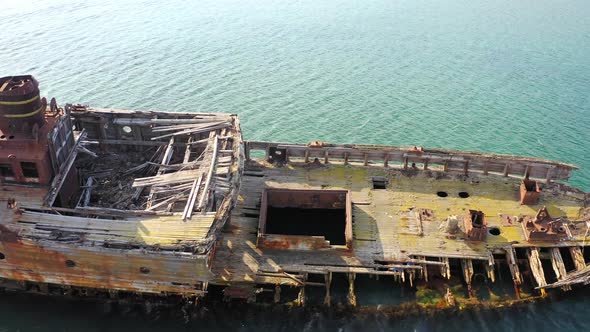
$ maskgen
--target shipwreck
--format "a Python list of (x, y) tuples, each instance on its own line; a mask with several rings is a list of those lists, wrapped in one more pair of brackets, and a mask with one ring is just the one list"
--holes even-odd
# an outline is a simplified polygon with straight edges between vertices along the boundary
[[(538, 158), (438, 149), (311, 142), (307, 144), (243, 141), (237, 114), (188, 113), (103, 109), (77, 104), (58, 105), (55, 99), (41, 98), (37, 81), (31, 76), (0, 77), (0, 288), (47, 294), (117, 299), (121, 298), (201, 300), (215, 295), (229, 301), (305, 304), (309, 293), (321, 293), (319, 304), (331, 305), (334, 298), (344, 298), (347, 305), (359, 305), (357, 283), (388, 280), (391, 286), (402, 285), (413, 295), (407, 298), (427, 306), (444, 307), (486, 302), (502, 303), (544, 297), (550, 288), (561, 293), (590, 282), (589, 258), (590, 194), (564, 184), (577, 166)], [(332, 281), (338, 279), (346, 283), (345, 294), (339, 297)]]

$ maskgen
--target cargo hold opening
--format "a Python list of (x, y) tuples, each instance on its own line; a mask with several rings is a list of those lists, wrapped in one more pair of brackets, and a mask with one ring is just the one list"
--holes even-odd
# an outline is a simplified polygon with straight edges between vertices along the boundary
[(348, 190), (300, 190), (278, 189), (266, 189), (263, 194), (260, 214), (258, 240), (258, 246), (276, 249), (294, 249), (307, 250), (338, 247), (345, 247), (350, 249), (352, 242), (351, 207), (350, 196)]
[(346, 245), (345, 237), (346, 213), (344, 208), (338, 209), (312, 209), (287, 207), (283, 208), (271, 207), (267, 208), (266, 232), (270, 234), (296, 235), (311, 236), (323, 236), (329, 241), (331, 245)]

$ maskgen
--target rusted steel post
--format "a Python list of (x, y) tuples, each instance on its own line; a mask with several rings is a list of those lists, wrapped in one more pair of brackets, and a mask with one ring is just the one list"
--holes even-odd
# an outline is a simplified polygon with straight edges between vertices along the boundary
[(548, 167), (545, 181), (548, 185), (551, 181), (552, 176), (551, 172), (552, 174), (552, 170), (553, 169), (549, 168)]
[(461, 265), (463, 270), (463, 274), (468, 290), (468, 294), (471, 299), (474, 296), (472, 286), (472, 278), (474, 274), (472, 260), (468, 259), (462, 259), (461, 261)]
[(250, 151), (250, 142), (245, 142), (245, 147), (244, 152), (246, 161), (250, 161), (251, 160)]
[[(101, 117), (100, 121), (98, 124), (98, 128), (99, 138), (103, 141), (107, 139), (107, 134), (106, 129), (107, 121), (106, 119)], [(106, 153), (108, 150), (107, 145), (101, 143), (99, 146), (101, 150), (101, 152)]]
[(506, 163), (504, 168), (503, 175), (504, 177), (508, 177), (510, 170), (510, 164), (508, 163)]
[(506, 249), (506, 259), (512, 276), (516, 298), (520, 300), (520, 293), (519, 289), (522, 279), (516, 259), (516, 255), (514, 250), (515, 249), (511, 247)]
[(495, 263), (494, 258), (492, 253), (489, 253), (489, 256), (488, 261), (486, 265), (486, 270), (488, 278), (493, 282), (491, 283), (495, 283)]

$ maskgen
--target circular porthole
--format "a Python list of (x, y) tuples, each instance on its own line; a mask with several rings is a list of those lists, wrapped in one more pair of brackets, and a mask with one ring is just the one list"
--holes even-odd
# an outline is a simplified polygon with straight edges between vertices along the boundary
[(443, 197), (443, 198), (448, 196), (448, 193), (444, 191), (438, 191), (437, 194), (438, 197)]
[(150, 269), (146, 267), (143, 267), (143, 266), (139, 268), (139, 271), (144, 274), (146, 274), (150, 273)]
[(466, 198), (470, 197), (469, 193), (467, 192), (459, 192), (458, 195), (460, 198)]
[(5, 259), (5, 255), (1, 252), (0, 253), (0, 260), (4, 260)]
[(72, 268), (76, 266), (76, 264), (73, 260), (69, 260), (69, 259), (65, 261), (65, 265), (68, 267)]
[(493, 228), (490, 228), (488, 232), (492, 235), (497, 236), (501, 234), (501, 230), (500, 229), (496, 227), (491, 227)]

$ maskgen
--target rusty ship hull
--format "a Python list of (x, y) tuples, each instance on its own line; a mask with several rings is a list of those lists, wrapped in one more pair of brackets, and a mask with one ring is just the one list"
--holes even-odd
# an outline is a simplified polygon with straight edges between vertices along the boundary
[(566, 291), (590, 281), (586, 238), (590, 223), (590, 194), (563, 184), (577, 167), (571, 164), (536, 158), (417, 147), (330, 144), (318, 141), (305, 144), (244, 141), (236, 114), (188, 113), (103, 109), (67, 104), (63, 107), (39, 97), (38, 83), (30, 75), (0, 78), (0, 287), (51, 294), (117, 298), (202, 299), (216, 293), (229, 301), (305, 304), (308, 292), (322, 292), (321, 304), (332, 305), (334, 279), (346, 280), (345, 303), (357, 306), (357, 279), (390, 280), (415, 294), (405, 300), (437, 308), (477, 303), (502, 303), (543, 297), (548, 289)]

